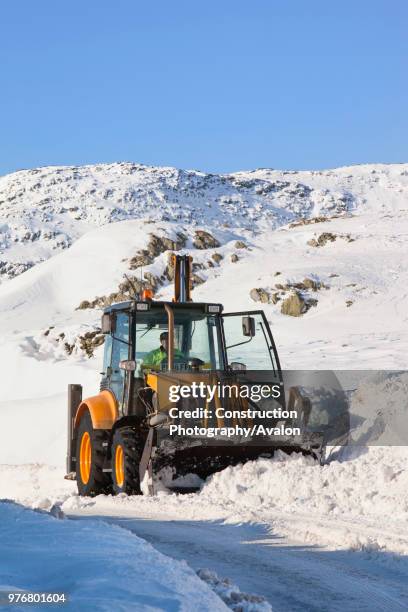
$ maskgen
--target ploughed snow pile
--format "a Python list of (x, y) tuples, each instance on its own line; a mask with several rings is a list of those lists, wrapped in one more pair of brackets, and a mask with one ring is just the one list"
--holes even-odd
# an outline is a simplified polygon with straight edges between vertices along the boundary
[(158, 552), (149, 544), (123, 528), (97, 521), (81, 521), (59, 520), (47, 514), (39, 513), (5, 501), (0, 503), (0, 591), (66, 592), (69, 603), (63, 608), (69, 610), (136, 610), (144, 610), (223, 611), (228, 609), (218, 596), (185, 563), (174, 560)]
[[(372, 553), (381, 552), (408, 555), (408, 448), (371, 447), (347, 449), (332, 457), (327, 465), (321, 466), (312, 459), (299, 454), (288, 456), (280, 452), (273, 458), (263, 458), (223, 470), (209, 478), (198, 494), (181, 495), (160, 493), (157, 497), (99, 496), (93, 499), (79, 498), (67, 485), (64, 493), (61, 481), (53, 491), (45, 479), (31, 500), (33, 505), (42, 504), (49, 509), (58, 499), (58, 488), (63, 511), (70, 515), (100, 515), (124, 517), (142, 517), (168, 521), (171, 529), (171, 521), (225, 521), (231, 524), (248, 522), (269, 525), (275, 536), (285, 536), (292, 541), (339, 549), (363, 550)], [(17, 492), (16, 480), (24, 480), (18, 472), (24, 468), (2, 468), (3, 477), (9, 480), (9, 489)]]
[[(35, 508), (50, 509), (54, 504), (63, 503), (63, 508), (67, 513), (89, 511), (104, 514), (138, 514), (147, 510), (154, 513), (163, 502), (169, 513), (189, 519), (223, 519), (235, 522), (246, 521), (264, 522), (273, 525), (277, 531), (305, 541), (342, 547), (388, 550), (408, 554), (408, 452), (407, 447), (391, 446), (362, 447), (369, 433), (371, 444), (384, 444), (384, 438), (399, 444), (406, 418), (408, 373), (371, 373), (359, 382), (351, 397), (351, 408), (353, 427), (351, 434), (353, 445), (330, 450), (327, 463), (321, 466), (309, 457), (277, 453), (273, 459), (266, 458), (229, 468), (212, 476), (204, 485), (200, 493), (195, 495), (168, 495), (155, 498), (99, 496), (93, 500), (77, 498), (75, 483), (63, 480), (63, 470), (44, 465), (0, 466), (0, 497), (12, 498)], [(52, 462), (52, 457), (60, 456), (63, 461), (65, 419), (62, 410), (54, 409), (57, 400), (52, 397), (46, 402), (21, 401), (4, 408), (9, 427), (2, 429), (3, 462), (18, 463), (23, 456), (40, 457), (36, 460)], [(7, 432), (13, 431), (13, 412), (23, 417), (28, 426), (20, 429), (21, 450), (16, 454), (11, 454), (12, 438)], [(39, 414), (44, 416), (36, 430), (36, 422)]]
[[(72, 483), (58, 482), (58, 471), (32, 466), (30, 476), (23, 476), (24, 467), (2, 467), (3, 483), (0, 494), (9, 493), (27, 503), (49, 509), (55, 502), (62, 502), (62, 509), (69, 514), (98, 514), (110, 516), (160, 516), (160, 508), (165, 507), (166, 519), (182, 520), (223, 520), (234, 523), (246, 521), (269, 524), (278, 533), (298, 541), (340, 548), (408, 554), (408, 446), (377, 446), (363, 447), (357, 443), (366, 438), (367, 428), (364, 423), (355, 427), (352, 432), (353, 445), (329, 449), (326, 463), (322, 466), (312, 458), (299, 454), (287, 455), (279, 450), (273, 458), (263, 458), (225, 469), (209, 478), (197, 495), (172, 495), (161, 492), (157, 498), (99, 496), (93, 499), (81, 499), (74, 493)], [(370, 422), (376, 423), (377, 440), (371, 430), (371, 444), (380, 443), (385, 432), (395, 432), (407, 413), (407, 396), (404, 391), (408, 375), (395, 373), (385, 378), (383, 374), (372, 374), (360, 383), (352, 397), (351, 410), (357, 404), (360, 415), (365, 413)], [(34, 482), (33, 496), (24, 497), (24, 483)]]
[[(200, 496), (210, 503), (225, 505), (251, 521), (274, 516), (284, 530), (287, 520), (292, 532), (309, 541), (324, 541), (353, 548), (383, 548), (408, 553), (408, 458), (407, 429), (408, 399), (408, 373), (382, 373), (366, 375), (351, 396), (350, 409), (353, 424), (348, 446), (328, 449), (327, 462), (322, 467), (311, 458), (296, 454), (288, 456), (279, 451), (272, 459), (263, 458), (234, 467), (230, 467), (210, 478), (202, 489)], [(305, 518), (290, 523), (291, 515)], [(386, 515), (387, 525), (379, 529)], [(330, 522), (338, 524), (331, 530)], [(346, 523), (339, 527), (342, 520)], [(366, 443), (373, 446), (364, 447)]]
[(212, 477), (205, 485), (200, 495), (201, 503), (220, 505), (227, 513), (229, 520), (240, 520), (268, 522), (274, 526), (274, 531), (310, 543), (331, 545), (344, 548), (394, 551), (403, 554), (408, 554), (408, 536), (406, 528), (408, 520), (408, 449), (380, 447), (356, 450), (346, 458), (335, 460), (321, 467), (311, 459), (299, 455), (287, 456), (280, 452), (272, 459), (261, 459), (238, 466), (228, 468)]

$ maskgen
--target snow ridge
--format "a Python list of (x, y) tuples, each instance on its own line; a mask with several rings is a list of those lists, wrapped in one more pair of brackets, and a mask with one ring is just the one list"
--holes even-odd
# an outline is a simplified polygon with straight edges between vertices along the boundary
[(384, 194), (401, 195), (401, 199), (408, 194), (408, 165), (364, 166), (317, 172), (258, 170), (221, 175), (166, 167), (151, 167), (129, 162), (74, 167), (48, 167), (20, 171), (0, 178), (0, 277), (11, 278), (71, 246), (75, 240), (91, 229), (117, 221), (135, 219), (146, 219), (152, 221), (175, 221), (194, 225), (201, 224), (213, 227), (223, 225), (250, 230), (266, 225), (275, 228), (296, 218), (356, 211), (370, 205), (380, 206)]

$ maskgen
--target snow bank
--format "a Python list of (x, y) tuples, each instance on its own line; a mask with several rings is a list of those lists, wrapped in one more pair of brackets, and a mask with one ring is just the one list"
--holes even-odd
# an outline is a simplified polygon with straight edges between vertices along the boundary
[(341, 458), (321, 467), (314, 460), (297, 454), (290, 456), (279, 453), (272, 459), (262, 459), (227, 469), (211, 477), (204, 486), (199, 496), (202, 502), (223, 507), (229, 513), (228, 520), (247, 520), (270, 522), (277, 531), (306, 542), (331, 545), (343, 548), (385, 550), (408, 554), (408, 448), (398, 447), (391, 448), (378, 447), (367, 449), (355, 448), (351, 450), (343, 449)]
[(269, 522), (285, 534), (309, 542), (355, 549), (388, 550), (408, 555), (408, 427), (407, 423), (408, 403), (408, 372), (378, 372), (364, 373), (363, 378), (356, 372), (357, 385), (351, 395), (350, 410), (352, 417), (351, 445), (330, 450), (327, 463), (321, 467), (311, 458), (297, 454), (288, 456), (280, 452), (271, 459), (262, 459), (227, 469), (209, 478), (199, 496), (209, 504), (220, 505), (231, 512), (230, 518)]
[(58, 520), (46, 514), (37, 513), (12, 503), (0, 502), (0, 589), (11, 591), (66, 592), (69, 601), (64, 610), (120, 611), (133, 610), (143, 611), (164, 610), (221, 612), (228, 609), (218, 596), (186, 564), (169, 558), (158, 552), (149, 544), (122, 528), (101, 522)]
[[(176, 495), (160, 494), (156, 497), (99, 496), (92, 499), (71, 495), (67, 488), (60, 496), (63, 511), (70, 515), (134, 517), (171, 521), (224, 521), (231, 524), (244, 523), (260, 523), (269, 526), (275, 535), (287, 537), (290, 541), (347, 550), (378, 551), (408, 555), (408, 447), (372, 447), (368, 449), (353, 447), (334, 454), (328, 465), (321, 466), (311, 458), (296, 454), (288, 456), (281, 452), (271, 459), (263, 458), (223, 470), (209, 478), (199, 494)], [(37, 503), (43, 499), (49, 509), (57, 498), (43, 491), (42, 495), (36, 494)]]
[(61, 504), (62, 501), (77, 493), (77, 488), (75, 482), (64, 479), (65, 470), (49, 465), (35, 463), (37, 464), (17, 465), (0, 465), (0, 499), (10, 499), (31, 508), (49, 510), (55, 505)]

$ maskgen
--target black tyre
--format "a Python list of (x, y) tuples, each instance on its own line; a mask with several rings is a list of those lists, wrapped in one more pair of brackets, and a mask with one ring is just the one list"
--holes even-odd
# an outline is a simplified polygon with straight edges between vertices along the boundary
[(94, 496), (103, 493), (107, 493), (111, 492), (112, 486), (111, 478), (109, 473), (103, 471), (104, 461), (107, 450), (108, 432), (104, 430), (97, 430), (93, 429), (92, 422), (89, 412), (87, 410), (82, 417), (77, 431), (76, 452), (76, 477), (79, 495), (84, 496)]
[(139, 472), (139, 466), (141, 454), (140, 443), (134, 428), (128, 427), (124, 427), (115, 431), (112, 444), (112, 472), (113, 492), (116, 494), (123, 493), (130, 494), (141, 494)]

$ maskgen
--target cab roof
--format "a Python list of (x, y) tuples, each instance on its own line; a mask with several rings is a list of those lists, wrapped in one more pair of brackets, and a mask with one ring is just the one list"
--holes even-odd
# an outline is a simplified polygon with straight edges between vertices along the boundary
[(112, 304), (102, 310), (105, 313), (109, 313), (117, 311), (137, 310), (137, 304), (149, 304), (150, 308), (148, 309), (163, 309), (166, 304), (176, 309), (180, 308), (207, 311), (207, 307), (210, 305), (218, 306), (220, 314), (223, 310), (223, 305), (215, 302), (206, 303), (198, 302), (183, 302), (161, 301), (157, 301), (153, 300), (149, 301), (131, 300)]

